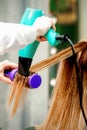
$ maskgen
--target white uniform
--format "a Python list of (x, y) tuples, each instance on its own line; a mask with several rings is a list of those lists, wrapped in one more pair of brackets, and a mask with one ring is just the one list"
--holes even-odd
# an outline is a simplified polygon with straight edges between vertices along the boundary
[(22, 48), (26, 45), (33, 42), (36, 38), (36, 30), (31, 26), (27, 26), (19, 24), (10, 23), (6, 23), (0, 22), (0, 55), (10, 51), (14, 51), (14, 49), (17, 50)]
[(34, 23), (33, 26), (21, 25), (22, 24), (6, 23), (0, 22), (0, 55), (6, 53), (4, 52), (14, 51), (15, 48), (17, 50), (22, 48), (26, 45), (31, 43), (36, 40), (36, 39), (38, 36), (42, 36), (51, 28), (49, 27), (54, 27), (54, 23), (52, 19), (45, 16), (44, 16), (37, 18)]

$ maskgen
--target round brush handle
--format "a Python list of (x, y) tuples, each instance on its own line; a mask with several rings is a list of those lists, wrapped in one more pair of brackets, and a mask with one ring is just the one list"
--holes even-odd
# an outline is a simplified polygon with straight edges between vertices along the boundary
[(13, 81), (15, 77), (15, 75), (18, 70), (19, 69), (15, 69), (11, 70), (6, 70), (4, 73), (4, 75), (8, 77)]

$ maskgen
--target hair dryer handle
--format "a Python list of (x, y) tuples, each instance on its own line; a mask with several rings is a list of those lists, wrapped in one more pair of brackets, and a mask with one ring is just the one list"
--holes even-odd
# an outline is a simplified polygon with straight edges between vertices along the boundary
[(49, 29), (47, 33), (46, 32), (45, 37), (48, 41), (51, 46), (55, 46), (59, 44), (61, 42), (57, 40), (56, 41), (56, 36), (60, 35), (54, 31), (56, 30), (50, 29)]

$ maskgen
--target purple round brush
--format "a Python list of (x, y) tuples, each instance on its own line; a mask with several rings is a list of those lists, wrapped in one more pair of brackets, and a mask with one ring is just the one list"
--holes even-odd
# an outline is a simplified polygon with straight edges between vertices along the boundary
[[(37, 74), (32, 74), (29, 78), (28, 83), (30, 87), (30, 88), (35, 89), (33, 88), (38, 88), (41, 84), (42, 80), (40, 76)], [(18, 70), (19, 69), (14, 69), (10, 71), (8, 70), (7, 69), (4, 73), (5, 76), (7, 76), (13, 81), (15, 77), (15, 75)]]

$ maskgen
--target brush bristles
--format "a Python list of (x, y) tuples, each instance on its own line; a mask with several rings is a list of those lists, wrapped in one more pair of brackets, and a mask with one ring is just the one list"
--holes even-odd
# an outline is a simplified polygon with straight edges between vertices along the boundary
[(27, 88), (25, 89), (29, 88), (28, 83), (28, 77), (26, 77), (22, 75), (21, 76), (18, 72), (15, 77), (13, 84), (12, 82), (12, 87), (10, 88), (10, 92), (7, 103), (7, 107), (8, 109), (11, 105), (11, 110), (10, 117), (13, 117), (16, 111), (19, 104), (20, 100), (22, 101), (23, 97), (23, 89)]

